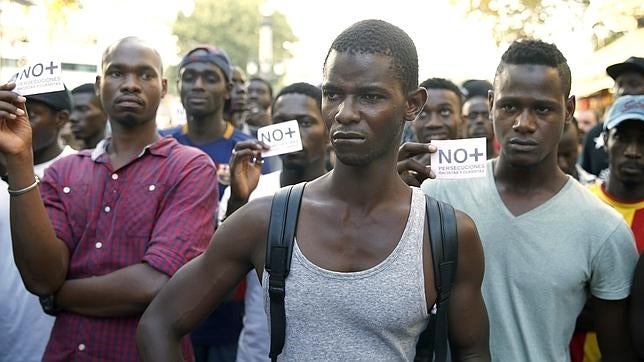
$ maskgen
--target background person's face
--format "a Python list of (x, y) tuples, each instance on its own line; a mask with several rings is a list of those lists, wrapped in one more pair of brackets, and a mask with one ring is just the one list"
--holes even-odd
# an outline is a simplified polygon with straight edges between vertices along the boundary
[(75, 94), (72, 94), (72, 112), (70, 116), (71, 130), (76, 138), (83, 140), (91, 138), (103, 132), (104, 132), (107, 119), (107, 117), (103, 111), (98, 100), (94, 94), (90, 93), (79, 93)]
[(497, 77), (495, 81), (494, 92), (490, 97), (495, 134), (501, 146), (501, 154), (513, 167), (534, 167), (550, 157), (555, 162), (557, 146), (563, 131), (564, 123), (570, 119), (574, 110), (574, 98), (565, 99), (564, 88), (556, 68), (538, 65), (519, 65), (505, 64), (503, 70)]
[(609, 156), (610, 178), (618, 180), (625, 184), (641, 185), (644, 181), (644, 122), (637, 120), (628, 120), (621, 123), (616, 127), (608, 131), (607, 136), (605, 136), (605, 146)]
[(197, 117), (206, 115), (210, 115), (223, 110), (225, 102), (229, 97), (229, 88), (225, 77), (221, 69), (217, 66), (209, 62), (192, 62), (183, 67), (180, 72), (179, 89), (182, 103), (188, 115)]
[(485, 137), (489, 141), (494, 140), (494, 134), (492, 122), (490, 118), (489, 105), (486, 98), (482, 97), (473, 97), (465, 102), (463, 106), (463, 116), (465, 124), (465, 137), (470, 138)]
[(32, 148), (34, 153), (40, 152), (50, 147), (58, 141), (58, 138), (60, 129), (65, 122), (58, 118), (57, 112), (41, 102), (28, 99), (26, 105), (29, 119), (32, 129)]
[(303, 148), (301, 151), (280, 156), (284, 168), (304, 168), (317, 162), (324, 161), (328, 143), (328, 133), (322, 117), (319, 105), (313, 98), (303, 94), (289, 93), (281, 96), (277, 98), (273, 106), (273, 124), (297, 119), (299, 127)]
[(423, 109), (416, 119), (412, 123), (413, 129), (419, 142), (423, 142), (427, 143), (433, 140), (455, 139), (458, 138), (458, 126), (461, 116), (461, 102), (458, 95), (449, 90), (443, 89), (428, 89), (428, 98)]

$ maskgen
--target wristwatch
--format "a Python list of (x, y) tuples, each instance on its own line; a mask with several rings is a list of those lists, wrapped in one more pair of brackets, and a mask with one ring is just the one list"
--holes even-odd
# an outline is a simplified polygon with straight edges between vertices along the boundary
[(50, 296), (43, 297), (39, 297), (39, 301), (44, 312), (49, 315), (54, 316), (55, 316), (61, 311), (57, 306), (55, 302), (54, 295), (48, 295)]

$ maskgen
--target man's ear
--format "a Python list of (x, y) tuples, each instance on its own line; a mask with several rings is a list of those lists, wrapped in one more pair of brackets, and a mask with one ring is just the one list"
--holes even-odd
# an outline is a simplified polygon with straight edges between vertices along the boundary
[(407, 98), (407, 108), (404, 117), (406, 121), (413, 121), (418, 115), (422, 110), (427, 100), (428, 96), (427, 90), (421, 87), (410, 93)]
[(575, 112), (576, 104), (576, 100), (575, 95), (571, 96), (566, 100), (565, 109), (566, 114), (565, 115), (565, 120), (566, 124), (571, 122)]
[(162, 89), (161, 98), (164, 98), (167, 93), (168, 88), (167, 87), (168, 83), (167, 78), (162, 78), (161, 83), (162, 85)]
[(100, 93), (101, 77), (98, 75), (97, 74), (95, 81), (94, 87), (94, 91), (96, 96), (99, 100), (99, 104), (100, 103), (101, 97)]
[(492, 90), (488, 90), (488, 105), (490, 114), (492, 114), (493, 105), (494, 103), (494, 91)]
[(67, 110), (61, 110), (56, 112), (55, 117), (55, 124), (58, 130), (62, 129), (69, 120), (70, 118), (70, 112)]
[(226, 91), (225, 99), (227, 100), (231, 98), (231, 92), (233, 88), (233, 86), (232, 82), (228, 82), (227, 84), (226, 82), (226, 87), (227, 93)]

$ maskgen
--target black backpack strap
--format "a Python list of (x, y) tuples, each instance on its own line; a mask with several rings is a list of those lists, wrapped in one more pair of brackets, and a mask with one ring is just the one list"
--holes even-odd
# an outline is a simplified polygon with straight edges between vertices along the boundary
[(435, 323), (433, 327), (434, 331), (434, 360), (442, 362), (447, 360), (448, 348), (448, 301), (453, 280), (456, 272), (458, 239), (456, 216), (452, 206), (426, 196), (426, 216), (428, 220), (428, 230), (432, 255), (435, 287), (437, 291)]
[(273, 362), (282, 351), (285, 341), (286, 320), (284, 303), (285, 293), (285, 280), (290, 270), (293, 243), (301, 201), (305, 183), (295, 185), (282, 188), (273, 196), (267, 239), (265, 268), (269, 275), (269, 284), (268, 288), (270, 304), (271, 342), (269, 356)]

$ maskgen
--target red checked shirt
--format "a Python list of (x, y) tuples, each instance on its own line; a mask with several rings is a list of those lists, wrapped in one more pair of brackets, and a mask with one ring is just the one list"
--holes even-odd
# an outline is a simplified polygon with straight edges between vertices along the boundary
[[(196, 149), (180, 145), (175, 139), (166, 137), (146, 147), (139, 157), (120, 169), (113, 170), (106, 149), (107, 140), (100, 143), (94, 151), (84, 151), (57, 161), (46, 172), (40, 187), (42, 196), (50, 219), (57, 236), (67, 244), (70, 252), (68, 279), (88, 278), (107, 274), (137, 263), (146, 263), (157, 270), (171, 276), (186, 262), (202, 253), (214, 231), (218, 196), (216, 171), (209, 157)], [(57, 316), (43, 360), (49, 361), (139, 361), (135, 341), (135, 335), (139, 317), (97, 318), (63, 312)], [(188, 339), (184, 338), (183, 349), (186, 360), (192, 360), (192, 353)]]

